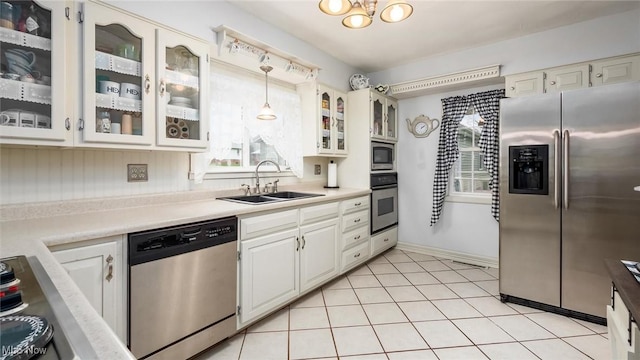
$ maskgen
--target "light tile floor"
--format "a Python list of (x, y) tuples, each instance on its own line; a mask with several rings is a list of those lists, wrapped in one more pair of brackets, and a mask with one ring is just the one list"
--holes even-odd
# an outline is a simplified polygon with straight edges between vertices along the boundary
[(484, 269), (426, 255), (392, 249), (324, 286), (202, 354), (196, 360), (241, 360), (354, 359), (371, 360), (526, 359), (611, 359), (606, 327), (513, 304), (504, 304), (499, 301), (497, 268)]

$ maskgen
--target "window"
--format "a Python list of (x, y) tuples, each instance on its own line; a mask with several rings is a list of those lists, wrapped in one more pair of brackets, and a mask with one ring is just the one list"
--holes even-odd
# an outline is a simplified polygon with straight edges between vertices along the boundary
[(485, 196), (489, 197), (491, 193), (489, 186), (490, 176), (483, 163), (483, 156), (479, 147), (479, 142), (482, 130), (483, 120), (473, 107), (471, 106), (459, 125), (458, 136), (459, 158), (453, 166), (452, 173), (452, 183), (450, 187), (450, 195), (466, 196), (468, 195)]
[[(271, 160), (279, 164), (282, 170), (289, 169), (297, 176), (302, 175), (302, 126), (300, 98), (292, 84), (275, 83), (269, 78), (269, 103), (276, 113), (277, 119), (267, 121), (255, 119), (265, 100), (265, 88), (264, 77), (240, 71), (220, 68), (220, 63), (211, 69), (210, 146), (208, 172), (253, 172), (257, 164), (263, 160)], [(271, 165), (265, 166), (265, 170), (275, 168)]]

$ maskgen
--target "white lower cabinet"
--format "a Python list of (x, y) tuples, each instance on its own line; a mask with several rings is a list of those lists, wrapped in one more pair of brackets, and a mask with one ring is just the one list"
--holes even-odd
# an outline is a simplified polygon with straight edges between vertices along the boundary
[(613, 359), (640, 360), (640, 329), (637, 323), (630, 321), (630, 312), (620, 297), (618, 291), (612, 291), (613, 295), (612, 303), (616, 306), (607, 305), (607, 320), (608, 336), (611, 349), (611, 355)]
[(295, 298), (299, 292), (298, 269), (299, 265), (298, 246), (298, 228), (240, 242), (240, 297), (239, 301), (240, 307), (239, 323), (246, 323)]
[(396, 245), (398, 241), (398, 237), (397, 226), (371, 236), (371, 255), (372, 257), (383, 252), (388, 249)]
[(301, 294), (318, 286), (337, 275), (339, 267), (338, 248), (339, 238), (338, 202), (335, 202), (240, 219), (239, 270), (238, 329), (242, 328), (297, 297)]
[(98, 240), (99, 243), (62, 250), (52, 249), (52, 253), (58, 262), (62, 265), (95, 310), (102, 316), (105, 321), (122, 341), (126, 343), (125, 328), (126, 321), (125, 308), (126, 282), (125, 278), (126, 266), (123, 261), (122, 248), (124, 235)]
[(344, 273), (369, 259), (370, 251), (369, 203), (370, 205), (369, 196), (364, 196), (357, 198), (343, 201), (341, 204), (341, 228), (342, 232), (341, 239), (342, 239), (340, 248), (342, 252), (341, 257), (340, 273)]

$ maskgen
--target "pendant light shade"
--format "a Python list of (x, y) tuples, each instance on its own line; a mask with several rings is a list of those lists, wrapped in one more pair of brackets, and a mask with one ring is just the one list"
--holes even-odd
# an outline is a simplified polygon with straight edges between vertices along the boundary
[(326, 14), (331, 15), (341, 15), (345, 14), (351, 10), (352, 6), (351, 2), (348, 0), (321, 0), (319, 3), (320, 10)]
[(389, 0), (385, 8), (381, 11), (380, 17), (384, 22), (390, 23), (403, 21), (411, 15), (413, 11), (413, 7), (404, 0)]
[(264, 65), (259, 68), (265, 72), (265, 103), (260, 112), (257, 116), (257, 119), (262, 120), (274, 120), (277, 118), (274, 112), (271, 108), (268, 102), (268, 73), (274, 68), (268, 65)]
[(346, 27), (355, 29), (359, 28), (363, 28), (369, 26), (372, 22), (371, 18), (363, 8), (359, 1), (356, 1), (353, 5), (351, 10), (343, 20), (342, 23)]

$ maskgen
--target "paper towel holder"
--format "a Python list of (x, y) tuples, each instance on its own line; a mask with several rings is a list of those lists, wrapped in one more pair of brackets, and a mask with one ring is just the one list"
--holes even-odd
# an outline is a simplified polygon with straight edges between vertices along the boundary
[(332, 165), (336, 166), (333, 160), (331, 160), (329, 165), (328, 166), (328, 173), (327, 175), (328, 179), (327, 180), (328, 184), (323, 188), (332, 189), (336, 189), (340, 187), (338, 185), (337, 187), (337, 173), (335, 171), (337, 170), (334, 170), (333, 176), (335, 176), (336, 178), (333, 182), (336, 184), (336, 186), (329, 186), (329, 183), (332, 182), (329, 178), (331, 175), (331, 171), (329, 171), (329, 167), (330, 169)]

